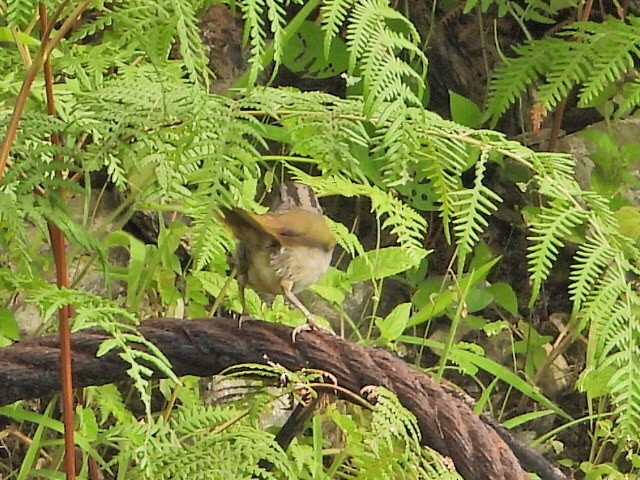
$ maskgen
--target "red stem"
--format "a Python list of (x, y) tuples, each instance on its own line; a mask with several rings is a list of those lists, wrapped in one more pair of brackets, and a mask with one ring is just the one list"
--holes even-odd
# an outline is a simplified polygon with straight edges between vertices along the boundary
[[(66, 480), (76, 480), (75, 461), (75, 447), (74, 436), (75, 424), (72, 380), (70, 334), (69, 319), (71, 315), (71, 309), (69, 305), (64, 305), (59, 310), (59, 330), (61, 381), (61, 392), (63, 412)], [(62, 288), (69, 288), (70, 284), (67, 268), (65, 237), (53, 222), (49, 221), (48, 226), (56, 269), (56, 275), (57, 285)], [(52, 71), (49, 54), (45, 56), (43, 64), (48, 115), (56, 116)], [(39, 3), (40, 30), (45, 33), (51, 31), (48, 29), (46, 5)], [(50, 140), (53, 145), (60, 145), (60, 137), (58, 133), (52, 133)], [(48, 35), (41, 38), (45, 49), (49, 39)]]

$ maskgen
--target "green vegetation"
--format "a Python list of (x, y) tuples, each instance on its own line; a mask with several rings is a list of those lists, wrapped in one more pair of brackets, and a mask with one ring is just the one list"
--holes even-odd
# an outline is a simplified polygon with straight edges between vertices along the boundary
[[(133, 388), (90, 387), (76, 412), (77, 444), (83, 456), (96, 459), (107, 478), (453, 478), (432, 452), (420, 447), (415, 419), (384, 389), (371, 410), (333, 402), (315, 414), (308, 428), (285, 452), (274, 440), (275, 427), (263, 428), (261, 417), (279, 398), (300, 393), (300, 386), (314, 382), (303, 374), (250, 364), (230, 376), (251, 379), (251, 394), (241, 402), (205, 407), (195, 378), (177, 379), (163, 355), (151, 345), (144, 355), (130, 346), (146, 342), (135, 330), (136, 322), (150, 316), (207, 317), (228, 276), (227, 256), (234, 243), (213, 212), (222, 204), (261, 210), (257, 197), (284, 176), (311, 185), (320, 197), (366, 198), (376, 232), (370, 249), (351, 224), (331, 223), (343, 252), (340, 263), (313, 290), (345, 321), (351, 340), (407, 352), (420, 368), (427, 349), (439, 357), (428, 371), (439, 378), (452, 371), (477, 381), (482, 388), (479, 404), (513, 427), (526, 427), (535, 409), (558, 418), (559, 431), (578, 427), (592, 434), (589, 458), (566, 458), (563, 462), (595, 479), (638, 475), (640, 426), (640, 298), (630, 278), (639, 274), (640, 210), (624, 194), (637, 183), (632, 174), (638, 146), (618, 146), (608, 134), (590, 134), (597, 148), (587, 190), (574, 178), (574, 162), (568, 154), (535, 151), (482, 124), (496, 126), (509, 107), (529, 105), (533, 115), (546, 116), (574, 90), (580, 106), (596, 108), (609, 122), (627, 116), (640, 101), (634, 67), (638, 60), (639, 20), (631, 16), (576, 22), (537, 40), (528, 29), (578, 9), (578, 1), (466, 1), (465, 10), (514, 18), (527, 39), (495, 69), (484, 110), (460, 95), (451, 94), (451, 121), (426, 109), (428, 63), (418, 28), (386, 0), (248, 0), (228, 2), (243, 19), (248, 68), (223, 95), (209, 93), (213, 79), (196, 22), (211, 2), (182, 0), (90, 2), (81, 22), (51, 50), (56, 116), (47, 115), (44, 77), (40, 72), (26, 93), (19, 95), (32, 61), (41, 61), (37, 6), (32, 0), (0, 0), (5, 17), (0, 23), (0, 133), (5, 140), (18, 98), (27, 101), (9, 159), (0, 176), (0, 346), (20, 339), (15, 299), (37, 306), (43, 320), (36, 333), (55, 332), (54, 318), (60, 306), (74, 304), (73, 331), (96, 325), (113, 335), (99, 353), (117, 349), (129, 365)], [(552, 367), (552, 338), (537, 331), (531, 319), (556, 264), (572, 251), (565, 295), (570, 301), (567, 340), (585, 340), (584, 366), (574, 387), (586, 398), (587, 410), (578, 418), (539, 389), (539, 380)], [(0, 463), (3, 478), (61, 478), (62, 425), (53, 402), (35, 412), (19, 403), (0, 410), (31, 437), (18, 464)], [(522, 292), (494, 274), (504, 259), (486, 237), (493, 218), (508, 198), (491, 186), (490, 171), (521, 192), (528, 245), (522, 252), (531, 288)], [(318, 79), (342, 77), (347, 95), (266, 86), (282, 68)], [(67, 238), (72, 288), (54, 287), (52, 254), (45, 249), (50, 222)], [(255, 317), (297, 326), (303, 318), (278, 300), (270, 307), (249, 291), (249, 308)], [(158, 242), (146, 243), (122, 228), (141, 211), (158, 217)], [(507, 335), (509, 360), (500, 364), (481, 345), (460, 339), (469, 330), (488, 337)], [(369, 309), (358, 319), (343, 309), (344, 300), (363, 280), (372, 284)], [(442, 245), (451, 245), (446, 272), (434, 269), (433, 225)], [(381, 300), (395, 282), (411, 293), (384, 311)], [(46, 1), (50, 15), (60, 6), (59, 28), (77, 6)], [(240, 309), (235, 281), (222, 303), (231, 312)], [(118, 207), (99, 215), (111, 190), (117, 191)], [(501, 417), (506, 404), (526, 405), (515, 418)], [(290, 387), (268, 388), (280, 375), (295, 375)], [(145, 360), (170, 378), (153, 382)], [(192, 260), (182, 263), (178, 251), (187, 242)], [(447, 325), (443, 336), (430, 335), (438, 325)], [(169, 412), (157, 407), (154, 396), (165, 402)], [(532, 99), (523, 98), (535, 84)], [(181, 446), (180, 458), (169, 453)]]

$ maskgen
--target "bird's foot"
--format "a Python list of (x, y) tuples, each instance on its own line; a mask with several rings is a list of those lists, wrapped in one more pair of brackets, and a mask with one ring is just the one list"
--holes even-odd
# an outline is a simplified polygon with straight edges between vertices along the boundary
[(242, 327), (242, 323), (246, 320), (247, 320), (251, 319), (250, 315), (246, 313), (243, 313), (239, 315), (238, 320), (238, 328), (241, 329)]
[(300, 332), (305, 331), (321, 330), (325, 331), (330, 334), (335, 336), (336, 334), (331, 330), (319, 324), (309, 317), (305, 323), (295, 328), (292, 333), (292, 342), (295, 343), (296, 337)]

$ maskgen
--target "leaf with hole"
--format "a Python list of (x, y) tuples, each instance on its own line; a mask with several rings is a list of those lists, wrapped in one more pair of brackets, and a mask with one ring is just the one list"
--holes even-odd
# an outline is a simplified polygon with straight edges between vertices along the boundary
[(328, 57), (324, 57), (322, 49), (316, 47), (323, 44), (325, 33), (314, 23), (306, 20), (297, 30), (294, 35), (288, 42), (282, 56), (282, 64), (294, 73), (302, 73), (307, 77), (319, 79), (333, 77), (347, 70), (348, 63), (348, 54), (344, 42), (336, 36), (332, 40)]

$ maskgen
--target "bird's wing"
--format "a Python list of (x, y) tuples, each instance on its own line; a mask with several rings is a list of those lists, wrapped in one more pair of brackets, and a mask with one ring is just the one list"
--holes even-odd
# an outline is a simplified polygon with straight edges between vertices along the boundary
[(238, 240), (260, 247), (269, 247), (275, 244), (290, 246), (300, 245), (317, 246), (327, 249), (335, 247), (335, 238), (329, 228), (323, 215), (300, 209), (269, 213), (261, 215), (256, 214), (237, 208), (229, 209), (222, 206), (221, 210), (224, 215), (223, 221), (232, 231)]
[(278, 241), (276, 235), (264, 227), (260, 219), (262, 216), (249, 212), (239, 208), (233, 208), (221, 207), (221, 211), (223, 215), (222, 221), (232, 232), (239, 241), (248, 243), (250, 245), (265, 247)]
[(262, 215), (255, 215), (254, 219), (261, 227), (265, 231), (280, 239), (286, 239), (303, 238), (309, 234), (310, 223), (307, 217), (310, 212), (294, 211), (289, 211), (274, 213), (269, 213)]
[(254, 220), (260, 224), (265, 232), (267, 232), (273, 236), (283, 245), (315, 245), (327, 248), (332, 248), (335, 244), (335, 239), (329, 228), (323, 215), (300, 209), (295, 209), (284, 212), (277, 212), (254, 216)]

